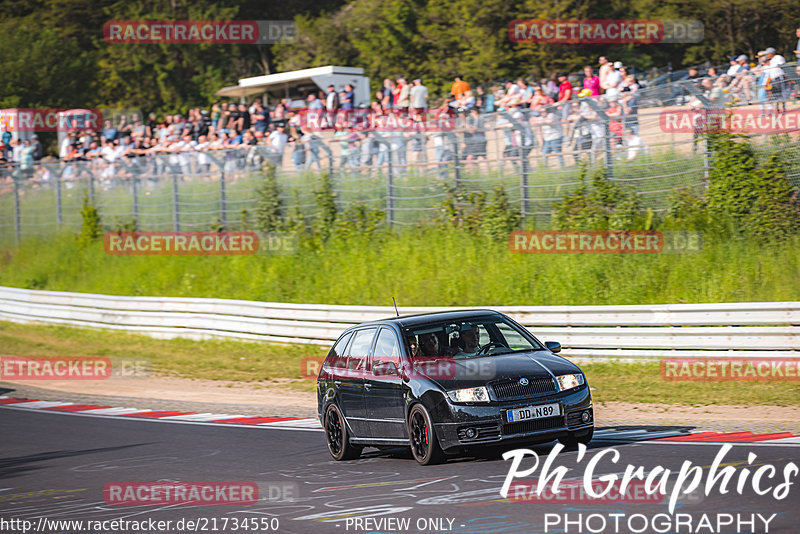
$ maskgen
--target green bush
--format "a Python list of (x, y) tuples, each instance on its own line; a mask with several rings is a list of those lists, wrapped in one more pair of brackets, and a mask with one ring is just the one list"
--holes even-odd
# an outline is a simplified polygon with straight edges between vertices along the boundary
[(313, 229), (314, 240), (318, 243), (327, 240), (332, 233), (337, 216), (336, 194), (333, 188), (333, 183), (331, 178), (326, 172), (321, 175), (320, 185), (314, 192), (314, 198), (318, 209), (317, 216)]
[(368, 238), (373, 236), (384, 227), (386, 216), (384, 211), (377, 209), (371, 209), (363, 204), (355, 204), (339, 215), (335, 221), (334, 226), (335, 235), (340, 238), (347, 239), (363, 236)]
[(785, 163), (780, 152), (774, 149), (767, 155), (765, 161), (760, 161), (747, 137), (723, 132), (709, 135), (710, 148), (713, 155), (713, 163), (705, 196), (694, 195), (688, 192), (673, 195), (664, 224), (664, 228), (706, 231), (711, 236), (722, 239), (737, 236), (749, 236), (759, 239), (774, 241), (781, 241), (796, 233), (800, 227), (800, 212), (797, 201), (797, 192), (788, 179)]
[(95, 241), (102, 235), (102, 226), (100, 216), (96, 207), (89, 202), (88, 195), (85, 195), (83, 201), (81, 212), (82, 222), (81, 230), (77, 241), (82, 249)]
[(256, 228), (261, 231), (266, 233), (278, 230), (282, 224), (282, 202), (280, 196), (280, 191), (277, 180), (275, 165), (268, 162), (263, 166), (264, 176), (264, 181), (256, 188), (256, 209), (255, 220)]
[(438, 207), (439, 215), (434, 219), (434, 223), (441, 226), (462, 229), (475, 236), (481, 235), (491, 239), (505, 239), (510, 232), (518, 228), (522, 219), (519, 211), (511, 205), (507, 194), (502, 186), (497, 186), (490, 196), (486, 191), (474, 192), (467, 192), (455, 187), (449, 189), (444, 199)]
[(633, 191), (627, 191), (617, 184), (607, 179), (606, 170), (602, 168), (596, 169), (592, 176), (591, 182), (587, 183), (588, 169), (584, 165), (579, 174), (580, 185), (575, 191), (566, 195), (561, 201), (554, 204), (553, 213), (553, 223), (556, 228), (562, 230), (624, 230), (643, 229), (646, 225), (637, 194)]

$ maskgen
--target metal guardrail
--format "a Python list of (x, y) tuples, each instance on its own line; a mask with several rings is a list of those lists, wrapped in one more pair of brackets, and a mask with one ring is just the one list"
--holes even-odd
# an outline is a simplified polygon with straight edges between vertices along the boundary
[[(533, 331), (541, 339), (561, 341), (567, 357), (654, 358), (685, 355), (718, 357), (741, 356), (800, 357), (800, 302), (769, 302), (765, 303), (733, 303), (615, 306), (501, 306), (492, 308), (509, 315)], [(0, 287), (0, 319), (18, 322), (38, 322), (139, 332), (156, 337), (186, 337), (198, 339), (220, 337), (290, 343), (330, 345), (346, 327), (361, 322), (394, 316), (394, 307), (382, 307), (278, 303), (202, 298), (133, 297), (33, 290)], [(400, 307), (401, 315), (468, 308)]]

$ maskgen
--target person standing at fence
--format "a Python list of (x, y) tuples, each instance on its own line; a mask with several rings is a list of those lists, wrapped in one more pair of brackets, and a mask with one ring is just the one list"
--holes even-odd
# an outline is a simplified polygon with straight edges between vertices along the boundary
[(293, 144), (292, 156), (292, 160), (296, 171), (300, 172), (305, 168), (306, 156), (305, 146), (301, 139), (300, 134), (295, 126), (291, 126), (288, 139), (288, 143)]
[(606, 86), (606, 80), (609, 75), (614, 69), (613, 64), (604, 56), (600, 56), (598, 60), (598, 64), (600, 65), (598, 77), (600, 86), (600, 91), (604, 90)]
[(600, 80), (598, 76), (594, 75), (592, 67), (587, 65), (584, 69), (583, 89), (587, 89), (591, 91), (590, 96), (600, 96)]
[(795, 61), (799, 63), (800, 63), (800, 28), (799, 26), (796, 30), (796, 36), (798, 39), (797, 43), (793, 52), (795, 57)]
[(306, 169), (310, 169), (315, 162), (318, 170), (321, 170), (321, 165), (319, 156), (320, 148), (320, 139), (315, 135), (306, 133), (301, 136), (301, 142), (306, 146), (307, 150)]
[(269, 143), (276, 162), (278, 167), (282, 166), (283, 156), (285, 148), (288, 142), (288, 136), (285, 132), (286, 128), (284, 124), (279, 124), (275, 131), (271, 132), (268, 138)]
[(334, 133), (334, 138), (338, 139), (339, 145), (340, 158), (339, 167), (342, 170), (349, 166), (349, 143), (348, 139), (349, 133), (343, 130), (339, 130)]
[(557, 155), (561, 169), (565, 166), (563, 154), (562, 153), (563, 133), (561, 117), (552, 106), (546, 106), (543, 111), (541, 118), (533, 120), (541, 125), (543, 165), (548, 168), (549, 153)]
[(627, 150), (626, 162), (630, 162), (637, 158), (640, 153), (647, 151), (642, 140), (633, 130), (626, 128), (625, 131), (625, 143)]
[(462, 79), (464, 77), (460, 74), (454, 77), (454, 83), (452, 84), (450, 93), (457, 99), (461, 98), (462, 94), (467, 91), (471, 89), (470, 85)]
[(568, 79), (567, 74), (562, 72), (558, 76), (559, 83), (557, 103), (561, 106), (561, 114), (563, 120), (566, 120), (570, 113), (571, 103), (573, 92), (571, 83)]
[(325, 105), (327, 113), (328, 123), (328, 127), (336, 129), (336, 115), (340, 107), (340, 103), (339, 96), (333, 84), (328, 86), (328, 92), (326, 96), (326, 103)]
[(382, 109), (385, 111), (389, 110), (393, 108), (394, 100), (394, 95), (395, 83), (391, 79), (387, 78), (388, 79), (384, 79), (383, 86), (383, 98), (381, 104)]
[(34, 148), (30, 140), (31, 139), (25, 139), (23, 145), (21, 146), (19, 160), (19, 167), (21, 175), (23, 179), (30, 179), (34, 173), (34, 156), (33, 158)]
[(753, 91), (755, 87), (754, 82), (754, 77), (751, 73), (748, 56), (744, 55), (740, 55), (736, 58), (737, 68), (734, 75), (732, 83), (728, 86), (728, 93), (739, 100), (747, 103), (751, 103), (753, 99)]
[(413, 86), (409, 91), (411, 111), (412, 116), (416, 119), (418, 117), (423, 116), (427, 111), (428, 106), (427, 102), (428, 96), (428, 89), (422, 83), (421, 79), (418, 78), (413, 81)]
[(210, 143), (205, 135), (200, 135), (198, 138), (198, 144), (194, 147), (197, 152), (198, 175), (208, 175), (210, 172), (210, 167), (211, 161), (207, 153), (210, 147)]
[(398, 84), (396, 88), (397, 94), (396, 104), (402, 114), (407, 114), (410, 106), (410, 89), (404, 76), (397, 79)]
[(353, 110), (355, 106), (355, 96), (354, 89), (352, 85), (348, 83), (344, 87), (343, 96), (341, 100), (341, 109), (345, 111)]
[(767, 80), (766, 84), (770, 100), (777, 102), (776, 107), (776, 111), (786, 112), (784, 97), (785, 76), (782, 67), (786, 62), (785, 58), (781, 55), (777, 54), (775, 48), (770, 47), (765, 50), (765, 56), (767, 60), (767, 66), (766, 70)]
[[(464, 139), (464, 159), (471, 165), (479, 161), (486, 163), (487, 153), (487, 139), (485, 133), (484, 120), (480, 113), (477, 109), (472, 109), (466, 120), (466, 128), (463, 135)], [(488, 172), (488, 163), (485, 168)]]

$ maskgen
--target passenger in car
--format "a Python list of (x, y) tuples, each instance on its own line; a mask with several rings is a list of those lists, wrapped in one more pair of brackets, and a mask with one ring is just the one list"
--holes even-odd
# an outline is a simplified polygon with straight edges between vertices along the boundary
[(409, 334), (407, 338), (408, 345), (410, 350), (411, 357), (417, 357), (419, 352), (418, 347), (417, 337), (413, 334)]
[(438, 337), (434, 331), (429, 333), (423, 334), (420, 336), (420, 340), (421, 356), (439, 356), (439, 341)]

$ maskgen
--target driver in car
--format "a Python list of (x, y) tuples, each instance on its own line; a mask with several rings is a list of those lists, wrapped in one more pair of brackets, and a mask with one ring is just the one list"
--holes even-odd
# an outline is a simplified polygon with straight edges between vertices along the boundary
[(455, 357), (462, 356), (469, 356), (477, 354), (480, 348), (480, 334), (476, 325), (464, 324), (460, 333), (460, 341), (457, 346), (457, 349), (454, 355)]

